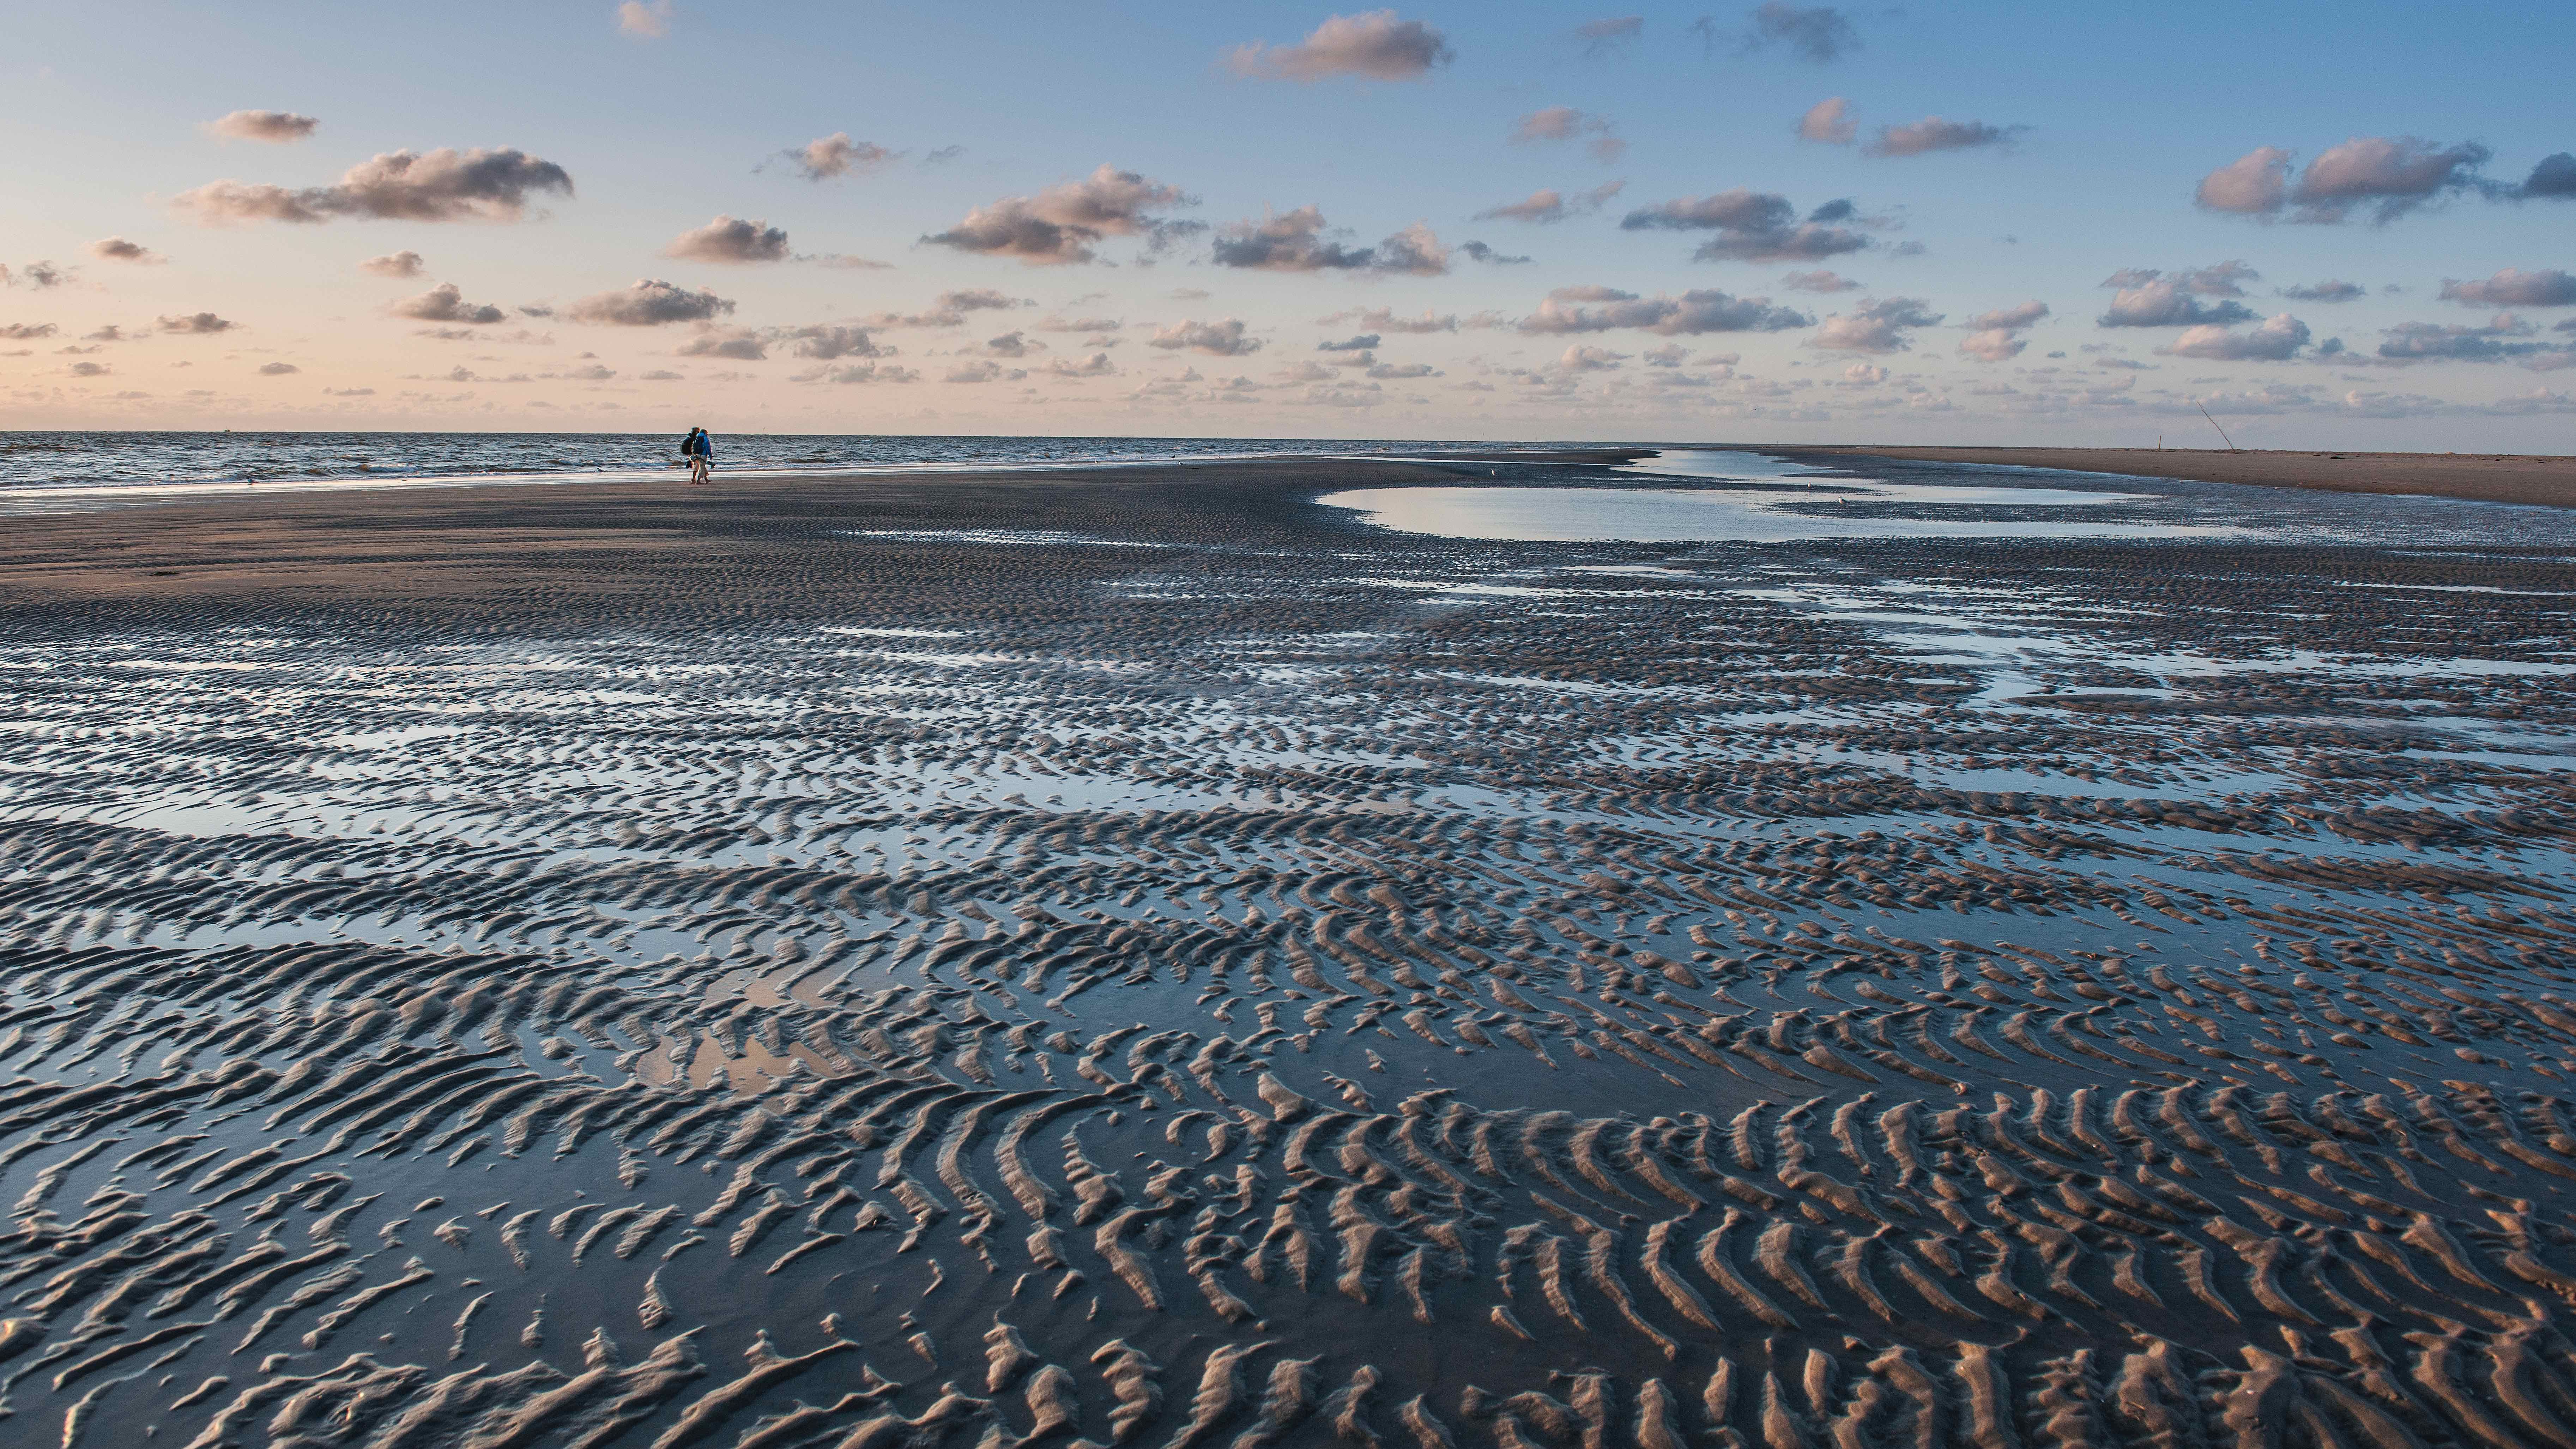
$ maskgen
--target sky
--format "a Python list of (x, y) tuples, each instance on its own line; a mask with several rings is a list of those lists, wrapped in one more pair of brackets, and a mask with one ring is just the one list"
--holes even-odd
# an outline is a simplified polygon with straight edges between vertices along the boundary
[(453, 0), (438, 7), (134, 2), (21, 11), (0, 74), (0, 430), (208, 428), (1272, 436), (2214, 446), (2480, 451), (2576, 452), (2576, 6), (2558, 3), (2006, 4), (1332, 7), (663, 0)]

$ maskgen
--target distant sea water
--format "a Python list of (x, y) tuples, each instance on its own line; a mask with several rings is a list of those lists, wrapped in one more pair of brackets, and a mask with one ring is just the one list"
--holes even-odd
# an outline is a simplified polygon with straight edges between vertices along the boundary
[[(0, 491), (114, 488), (122, 489), (379, 480), (389, 482), (518, 476), (652, 473), (678, 467), (678, 434), (301, 432), (101, 432), (0, 432)], [(1412, 453), (1498, 447), (1529, 448), (1546, 444), (1374, 439), (1330, 439), (719, 434), (715, 440), (718, 471), (874, 470), (1135, 462), (1289, 454)]]

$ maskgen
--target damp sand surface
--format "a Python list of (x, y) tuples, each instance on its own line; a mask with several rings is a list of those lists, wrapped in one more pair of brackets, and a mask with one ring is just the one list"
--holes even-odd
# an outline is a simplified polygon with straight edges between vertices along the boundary
[(1837, 457), (2006, 466), (2380, 495), (2425, 495), (2473, 501), (2568, 508), (2576, 506), (2576, 456), (2546, 455), (2160, 448), (1942, 447), (1839, 445), (1828, 447), (1796, 446), (1785, 451), (1821, 462)]
[[(0, 553), (0, 1401), (12, 1443), (421, 1446), (1347, 1445), (1463, 1449), (1716, 1445), (2558, 1444), (2576, 1419), (2576, 1126), (2570, 767), (2576, 760), (2576, 533), (2557, 512), (1891, 463), (1620, 451), (1433, 461), (1286, 459), (1078, 471), (300, 494), (12, 521)], [(1480, 532), (1500, 472), (1525, 491), (1874, 525), (1824, 536)], [(1361, 491), (1452, 494), (1447, 533), (1316, 501)], [(2075, 516), (2159, 529), (2119, 536), (1937, 530)]]

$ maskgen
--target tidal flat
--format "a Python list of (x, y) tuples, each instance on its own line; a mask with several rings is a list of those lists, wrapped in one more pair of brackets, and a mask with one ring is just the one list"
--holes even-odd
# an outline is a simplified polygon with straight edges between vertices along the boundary
[[(2553, 510), (1809, 455), (1704, 459), (1693, 472), (1639, 449), (1465, 458), (1274, 458), (1066, 471), (308, 492), (9, 519), (0, 567), (0, 1440), (45, 1445), (979, 1449), (1091, 1445), (1471, 1449), (2519, 1445), (2576, 1443), (2576, 1103), (2576, 515)], [(1501, 517), (1411, 494), (1549, 492)]]

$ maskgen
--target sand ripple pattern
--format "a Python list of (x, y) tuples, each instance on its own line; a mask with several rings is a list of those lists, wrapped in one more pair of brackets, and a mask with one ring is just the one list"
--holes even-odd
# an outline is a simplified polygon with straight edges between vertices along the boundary
[[(2576, 1132), (2566, 604), (2576, 568), (2539, 554), (2027, 543), (1715, 549), (1461, 545), (1370, 536), (1249, 489), (1164, 513), (1073, 484), (1036, 503), (725, 548), (800, 602), (701, 621), (642, 589), (597, 603), (594, 625), (464, 629), (411, 600), (205, 606), (200, 628), (144, 606), (12, 605), (0, 635), (0, 1436), (24, 1444), (509, 1449), (525, 1446), (1597, 1449), (2131, 1446), (2362, 1449), (2576, 1443)], [(951, 523), (1154, 547), (941, 542)]]

